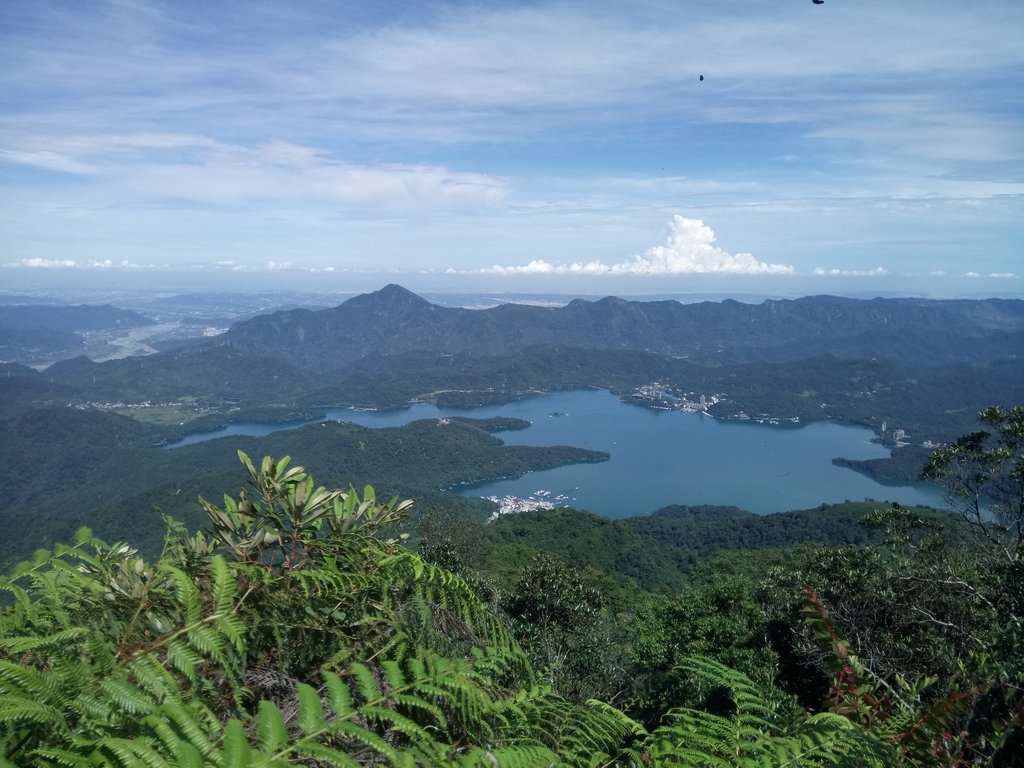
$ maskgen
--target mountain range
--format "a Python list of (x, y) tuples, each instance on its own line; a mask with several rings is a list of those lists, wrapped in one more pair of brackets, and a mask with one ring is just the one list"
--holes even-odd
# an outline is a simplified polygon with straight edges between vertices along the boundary
[(286, 360), (294, 365), (340, 370), (351, 367), (363, 357), (402, 354), (413, 351), (496, 356), (511, 354), (536, 346), (551, 345), (588, 349), (627, 349), (707, 363), (727, 363), (795, 360), (825, 354), (848, 358), (876, 358), (928, 364), (1004, 359), (1024, 354), (1024, 301), (1004, 299), (968, 300), (882, 299), (864, 300), (822, 296), (748, 304), (732, 300), (684, 304), (672, 300), (644, 301), (608, 297), (597, 301), (575, 300), (560, 308), (507, 304), (483, 310), (446, 307), (433, 304), (400, 286), (389, 285), (376, 292), (357, 296), (335, 307), (318, 311), (296, 309), (260, 316), (235, 324), (212, 344), (227, 344), (239, 352)]

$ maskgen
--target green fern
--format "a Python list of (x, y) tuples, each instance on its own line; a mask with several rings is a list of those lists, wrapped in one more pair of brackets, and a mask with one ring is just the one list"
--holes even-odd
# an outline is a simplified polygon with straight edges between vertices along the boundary
[(684, 708), (672, 710), (666, 714), (664, 723), (651, 734), (644, 746), (647, 755), (659, 765), (715, 766), (773, 766), (777, 768), (807, 766), (890, 766), (898, 763), (897, 750), (846, 718), (829, 713), (817, 715), (799, 723), (789, 723), (775, 715), (763, 694), (749, 678), (710, 659), (690, 658), (681, 663), (682, 670), (727, 691), (731, 713), (727, 714)]

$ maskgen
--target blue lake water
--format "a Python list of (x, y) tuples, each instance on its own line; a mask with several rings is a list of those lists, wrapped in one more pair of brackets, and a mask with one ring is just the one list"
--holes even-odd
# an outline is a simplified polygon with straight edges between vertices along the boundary
[[(888, 456), (888, 450), (873, 442), (870, 430), (824, 422), (800, 425), (762, 425), (746, 421), (724, 421), (694, 413), (654, 410), (623, 403), (611, 393), (596, 390), (554, 393), (494, 406), (466, 409), (443, 408), (421, 403), (397, 411), (362, 411), (339, 408), (327, 409), (326, 419), (352, 422), (369, 427), (399, 426), (417, 419), (460, 415), (474, 418), (513, 417), (531, 421), (529, 429), (498, 433), (507, 444), (576, 446), (611, 453), (611, 461), (562, 467), (458, 490), (459, 495), (528, 497), (541, 491), (565, 497), (564, 502), (614, 519), (648, 513), (668, 504), (729, 504), (761, 514), (866, 498), (943, 507), (942, 493), (930, 485), (888, 486), (831, 463), (832, 458), (868, 459)], [(260, 436), (303, 423), (280, 424), (249, 422), (187, 437), (172, 447), (230, 435)]]

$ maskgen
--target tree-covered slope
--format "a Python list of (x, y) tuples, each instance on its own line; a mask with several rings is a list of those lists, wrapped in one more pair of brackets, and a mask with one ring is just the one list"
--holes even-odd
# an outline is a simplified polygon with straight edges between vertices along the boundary
[(154, 321), (136, 312), (119, 308), (109, 305), (30, 305), (8, 304), (0, 306), (0, 329), (12, 328), (27, 329), (41, 328), (66, 332), (102, 330), (116, 328), (126, 329), (153, 324)]
[(108, 538), (128, 538), (148, 548), (158, 546), (164, 525), (157, 510), (197, 522), (194, 501), (199, 494), (215, 495), (235, 466), (234, 452), (239, 447), (251, 453), (306, 454), (314, 460), (310, 464), (325, 481), (338, 484), (373, 484), (387, 494), (399, 493), (433, 503), (444, 503), (483, 514), (483, 502), (442, 495), (443, 487), (501, 477), (510, 477), (571, 462), (605, 460), (607, 454), (570, 447), (508, 446), (490, 432), (494, 424), (456, 418), (443, 425), (431, 419), (396, 428), (375, 429), (334, 422), (279, 432), (261, 438), (232, 437), (169, 450), (159, 445), (163, 430), (117, 414), (64, 408), (39, 410), (0, 423), (0, 480), (9, 490), (0, 501), (0, 522), (24, 533), (0, 542), (0, 560), (27, 553), (43, 542), (42, 532), (87, 523)]

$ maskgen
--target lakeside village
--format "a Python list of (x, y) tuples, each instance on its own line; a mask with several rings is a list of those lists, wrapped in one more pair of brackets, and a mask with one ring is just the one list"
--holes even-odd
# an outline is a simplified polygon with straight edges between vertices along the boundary
[(493, 496), (482, 497), (496, 504), (497, 508), (489, 517), (486, 522), (493, 522), (503, 516), (542, 509), (549, 510), (561, 506), (565, 506), (566, 502), (573, 500), (563, 493), (552, 497), (550, 491), (544, 490), (539, 490), (525, 498), (508, 495), (501, 497)]
[[(671, 388), (667, 385), (656, 382), (636, 388), (632, 393), (623, 397), (624, 401), (633, 403), (660, 410), (677, 410), (700, 413), (715, 418), (717, 417), (708, 410), (714, 405), (727, 399), (724, 395), (716, 394), (708, 396)], [(880, 444), (900, 448), (914, 444), (904, 429), (895, 428), (890, 431), (888, 421), (882, 421), (880, 427), (876, 429)], [(720, 418), (755, 421), (760, 424), (778, 425), (784, 422), (799, 424), (800, 416), (785, 417), (763, 414), (751, 416), (742, 411), (735, 414)], [(942, 448), (942, 444), (925, 439), (920, 445), (927, 449)], [(822, 403), (820, 407), (825, 408), (829, 405)]]
[[(633, 403), (660, 410), (677, 410), (698, 413), (714, 417), (709, 408), (725, 400), (725, 396), (721, 394), (706, 395), (683, 391), (658, 382), (653, 382), (637, 388), (631, 393), (623, 397), (624, 401)], [(742, 420), (751, 420), (761, 424), (767, 423), (775, 425), (783, 422), (800, 423), (800, 416), (781, 417), (765, 414), (751, 416), (741, 411), (730, 418)]]

